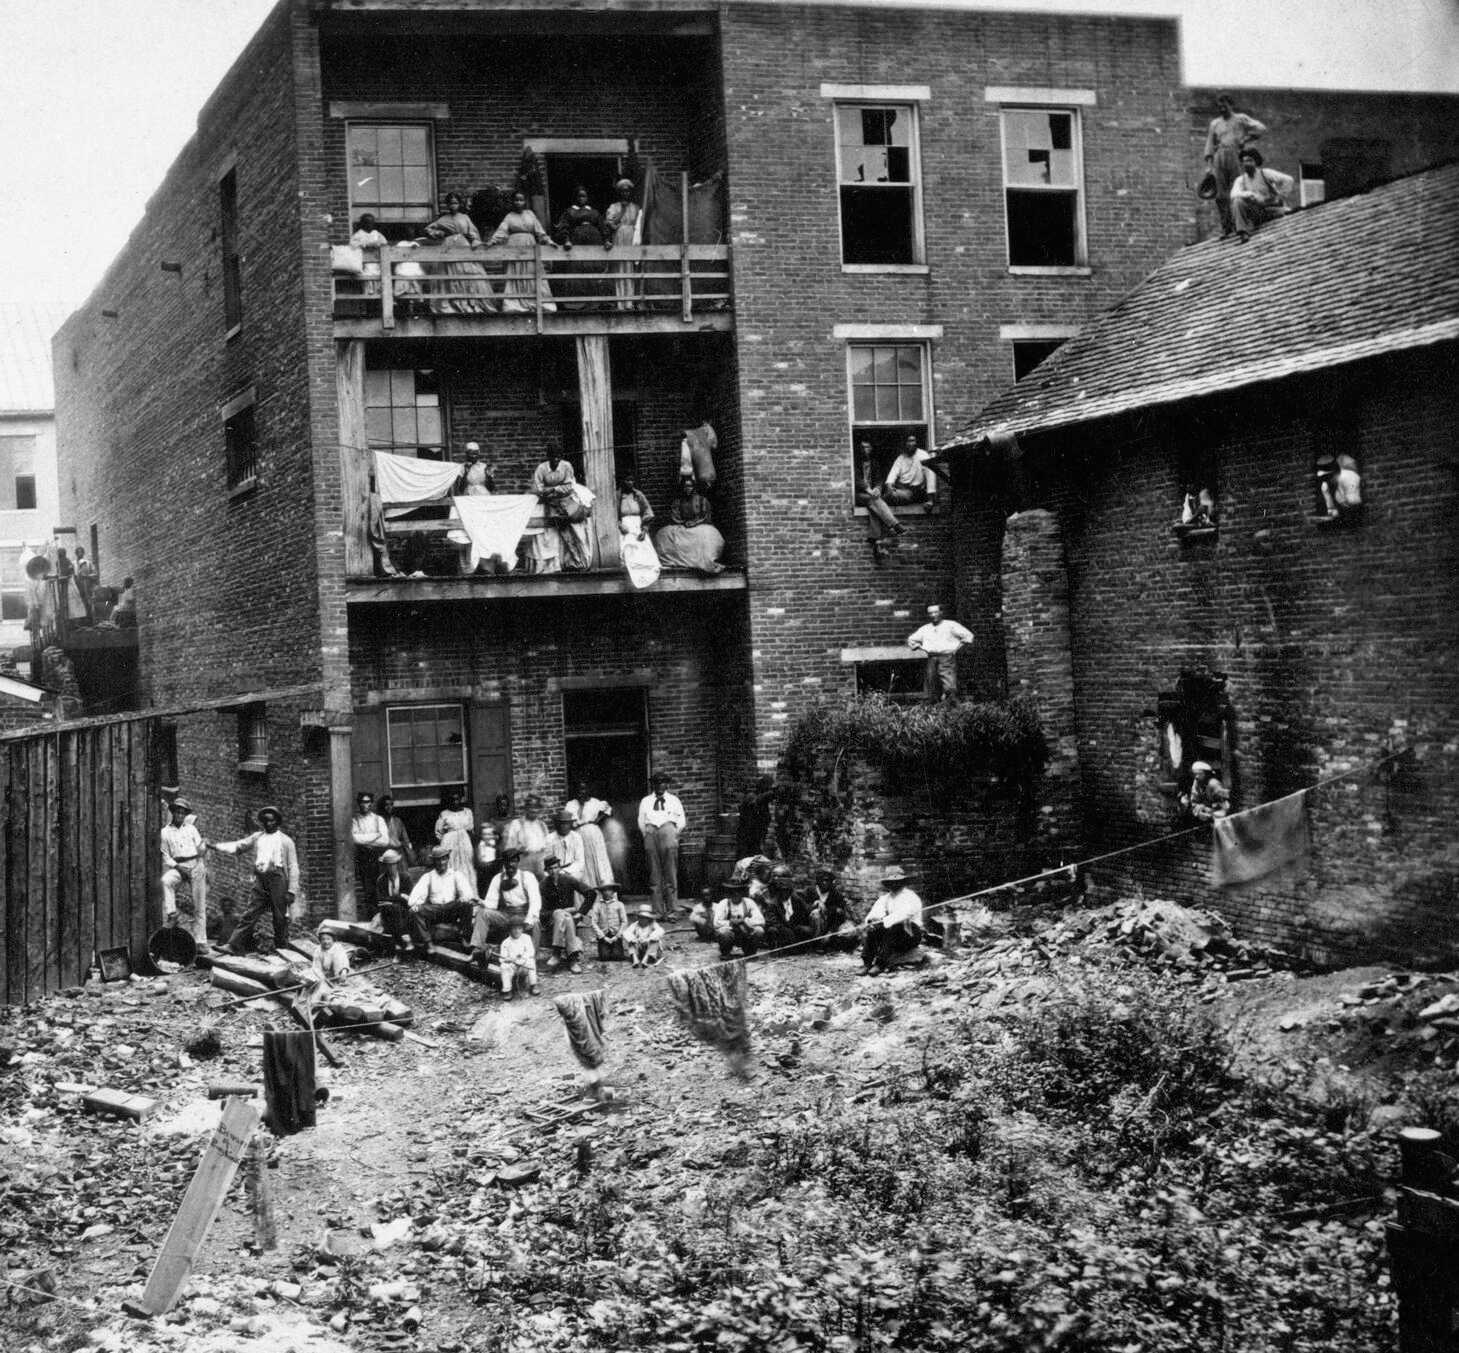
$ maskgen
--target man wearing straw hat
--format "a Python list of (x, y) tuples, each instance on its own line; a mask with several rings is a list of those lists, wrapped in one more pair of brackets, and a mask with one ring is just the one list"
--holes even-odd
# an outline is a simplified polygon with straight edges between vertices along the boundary
[(862, 948), (863, 975), (886, 972), (895, 960), (915, 949), (921, 940), (923, 925), (922, 917), (923, 907), (920, 897), (907, 886), (908, 876), (902, 868), (894, 866), (883, 876), (881, 892), (866, 915)]
[(214, 843), (213, 848), (222, 853), (237, 855), (251, 848), (254, 856), (252, 886), (247, 907), (224, 947), (239, 955), (253, 947), (255, 927), (266, 911), (272, 916), (275, 948), (286, 946), (288, 939), (288, 912), (299, 892), (299, 867), (294, 841), (282, 832), (282, 814), (276, 806), (268, 805), (258, 810), (257, 819), (260, 829), (236, 841)]
[(202, 944), (207, 941), (206, 924), (207, 875), (204, 857), (205, 843), (191, 816), (192, 808), (188, 800), (179, 795), (169, 804), (170, 822), (162, 827), (160, 835), (163, 871), (161, 877), (165, 924), (174, 925), (178, 922), (177, 887), (184, 878), (189, 882), (193, 919), (191, 930), (192, 936)]

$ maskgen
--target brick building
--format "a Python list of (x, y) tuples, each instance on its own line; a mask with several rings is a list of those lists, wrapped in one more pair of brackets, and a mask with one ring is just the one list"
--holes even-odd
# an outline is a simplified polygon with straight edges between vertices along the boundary
[[(1180, 826), (1176, 797), (1197, 758), (1214, 763), (1241, 810), (1341, 776), (1307, 798), (1313, 846), (1309, 864), (1230, 889), (1208, 885), (1209, 836), (1202, 832), (1101, 865), (1098, 882), (1216, 906), (1251, 933), (1324, 959), (1378, 956), (1450, 964), (1459, 950), (1459, 853), (1453, 826), (1459, 807), (1459, 571), (1456, 358), (1459, 352), (1459, 165), (1421, 173), (1269, 224), (1244, 245), (1214, 239), (1179, 252), (1087, 331), (983, 411), (958, 444), (957, 516), (969, 543), (960, 556), (959, 595), (974, 627), (992, 626), (1002, 596), (1011, 682), (1037, 692), (1083, 805), (1083, 836), (1090, 853), (1154, 839)], [(1360, 475), (1361, 506), (1344, 503), (1337, 470)], [(1017, 558), (1016, 574), (992, 578), (986, 560)], [(1016, 453), (980, 443), (989, 433), (1016, 437)], [(1203, 520), (1202, 490), (1216, 506)]]
[[(350, 894), (348, 816), (353, 787), (392, 788), (421, 834), (447, 784), (464, 783), (481, 818), (499, 793), (561, 795), (584, 772), (626, 813), (652, 764), (676, 773), (689, 811), (691, 857), (755, 771), (774, 764), (788, 724), (812, 697), (906, 680), (903, 643), (929, 601), (952, 599), (948, 512), (910, 510), (906, 545), (880, 567), (868, 549), (852, 461), (853, 437), (870, 438), (882, 466), (905, 436), (942, 441), (1020, 371), (1104, 309), (1189, 237), (1188, 134), (1173, 22), (909, 8), (633, 0), (535, 6), (422, 0), (282, 0), (220, 86), (116, 263), (55, 340), (67, 515), (98, 537), (109, 568), (137, 576), (144, 697), (160, 706), (317, 684), (321, 690), (199, 717), (179, 728), (175, 769), (212, 836), (236, 833), (245, 804), (280, 802), (301, 845), (306, 893), (319, 910)], [(673, 202), (682, 180), (722, 185), (723, 219), (706, 224), (693, 189), (689, 252), (668, 211), (666, 241), (614, 256), (669, 273), (639, 306), (460, 315), (395, 301), (393, 248), (381, 257), (393, 284), (334, 288), (330, 252), (367, 208), (394, 242), (418, 233), (446, 191), (511, 185), (530, 149), (536, 214), (552, 223), (572, 183), (588, 181), (598, 206), (618, 173), (653, 171)], [(578, 574), (455, 577), (440, 522), (393, 522), (392, 543), (424, 539), (427, 578), (376, 578), (367, 537), (371, 449), (461, 459), (470, 440), (485, 447), (501, 489), (522, 490), (549, 437), (560, 438), (599, 497), (593, 523), (606, 568)], [(724, 574), (671, 573), (640, 594), (614, 564), (613, 473), (631, 467), (661, 514), (675, 479), (680, 434), (704, 405), (720, 437), (715, 516), (728, 541)]]

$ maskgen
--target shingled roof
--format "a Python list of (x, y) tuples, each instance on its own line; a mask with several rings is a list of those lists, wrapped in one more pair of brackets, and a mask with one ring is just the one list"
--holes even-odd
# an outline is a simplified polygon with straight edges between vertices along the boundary
[(1181, 401), (1391, 352), (1459, 338), (1459, 163), (1424, 172), (1269, 223), (1246, 243), (1215, 239), (1179, 251), (1087, 330), (1066, 343), (1018, 384), (993, 400), (943, 448), (967, 445), (988, 434), (1029, 432), (1077, 424), (1145, 407)]
[(60, 305), (41, 303), (0, 302), (0, 413), (37, 413), (53, 411), (55, 404), (52, 379), (51, 337), (66, 317), (66, 309)]

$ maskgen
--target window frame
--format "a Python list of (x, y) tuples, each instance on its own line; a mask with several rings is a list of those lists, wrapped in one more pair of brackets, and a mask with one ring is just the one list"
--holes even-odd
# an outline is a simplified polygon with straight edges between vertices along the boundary
[(265, 774), (270, 767), (267, 706), (261, 702), (237, 707), (238, 771), (247, 774)]
[[(0, 540), (0, 624), (22, 623), (27, 619), (29, 611), (29, 599), (24, 570), (18, 561), (26, 545), (20, 540)], [(3, 612), (7, 600), (14, 614), (8, 615)]]
[[(374, 214), (382, 229), (427, 224), (439, 214), (438, 167), (435, 140), (435, 128), (433, 119), (373, 117), (345, 118), (345, 167), (349, 230), (353, 232), (355, 219), (363, 212)], [(425, 214), (418, 219), (404, 214), (388, 217), (381, 214), (386, 208), (379, 203), (367, 204), (357, 203), (354, 194), (355, 181), (351, 150), (351, 139), (354, 129), (362, 127), (401, 129), (424, 129), (427, 141), (427, 165), (429, 177), (429, 193), (424, 208)], [(408, 209), (402, 205), (398, 210), (403, 213)]]
[[(849, 338), (844, 341), (847, 409), (847, 451), (850, 457), (852, 503), (856, 514), (864, 516), (868, 510), (857, 501), (859, 494), (859, 467), (857, 463), (857, 430), (858, 426), (907, 427), (914, 425), (898, 421), (859, 425), (855, 416), (855, 388), (852, 370), (852, 353), (855, 348), (900, 347), (916, 347), (921, 351), (922, 387), (926, 434), (926, 450), (931, 451), (936, 444), (935, 411), (933, 400), (932, 338), (887, 335), (883, 336)], [(924, 514), (928, 505), (921, 503), (896, 506), (897, 516)], [(929, 501), (936, 502), (939, 482), (936, 475), (929, 473)]]
[[(422, 798), (412, 797), (400, 798), (396, 790), (430, 790), (438, 794), (442, 787), (458, 785), (465, 787), (470, 786), (469, 721), (467, 706), (461, 701), (440, 700), (386, 705), (384, 709), (383, 748), (385, 784), (396, 801), (410, 807), (417, 807), (430, 800), (429, 796)], [(452, 710), (459, 721), (461, 768), (462, 774), (459, 779), (419, 782), (396, 780), (393, 755), (392, 721), (395, 715), (408, 713), (412, 715), (435, 710)]]
[[(0, 434), (0, 447), (4, 448), (0, 460), (0, 511), (38, 511), (38, 479), (36, 471), (36, 462), (39, 452), (39, 437), (37, 433), (16, 432)], [(20, 502), (22, 481), (29, 481), (31, 501), (28, 505)], [(28, 443), (27, 447), (4, 445), (10, 443)]]
[(241, 331), (244, 315), (242, 267), (243, 259), (240, 240), (241, 223), (237, 169), (235, 162), (218, 175), (221, 265), (225, 328), (225, 340), (231, 339)]
[[(903, 656), (862, 658), (851, 663), (856, 696), (860, 698), (877, 693), (892, 703), (902, 705), (922, 704), (927, 702), (926, 659), (908, 648)], [(879, 669), (887, 676), (893, 675), (893, 669), (906, 668), (909, 676), (914, 667), (918, 674), (915, 685), (899, 690), (863, 685), (863, 676), (870, 676)]]
[[(439, 367), (393, 366), (366, 368), (364, 381), (365, 433), (367, 446), (370, 451), (380, 450), (395, 454), (419, 455), (420, 449), (425, 448), (439, 452), (439, 459), (449, 459), (450, 441), (449, 402)], [(418, 431), (419, 408), (419, 375), (426, 370), (436, 371), (438, 388), (436, 394), (440, 426), (440, 439), (438, 443), (423, 442), (418, 439), (411, 443), (377, 443), (370, 438), (370, 412), (372, 408), (390, 408), (392, 439), (394, 432), (394, 411), (398, 406), (392, 402), (387, 405), (371, 404), (369, 398), (370, 372), (380, 372), (392, 376), (398, 372), (409, 372), (411, 376)]]
[[(1325, 167), (1321, 162), (1311, 161), (1299, 161), (1298, 185), (1299, 189), (1299, 207), (1306, 208), (1326, 201), (1326, 178)], [(1316, 193), (1310, 191), (1309, 185), (1317, 185)], [(1318, 174), (1310, 175), (1308, 170), (1316, 170)]]
[[(930, 271), (926, 258), (923, 179), (921, 160), (920, 117), (920, 99), (902, 98), (837, 97), (832, 100), (832, 121), (836, 191), (838, 252), (842, 272), (850, 274), (876, 274), (880, 273), (925, 274)], [(913, 261), (905, 263), (848, 263), (845, 258), (845, 216), (842, 203), (842, 189), (848, 186), (842, 176), (842, 145), (840, 112), (843, 108), (907, 110), (910, 115), (910, 133), (908, 153), (911, 176), (910, 185), (885, 185), (889, 188), (911, 187)]]
[[(1002, 186), (1006, 266), (1010, 275), (1037, 276), (1088, 276), (1093, 272), (1089, 264), (1082, 104), (1070, 101), (1027, 101), (1008, 99), (998, 102), (999, 134), (999, 163)], [(1071, 150), (1073, 155), (1075, 184), (1072, 188), (1050, 185), (1047, 189), (1032, 185), (1010, 185), (1008, 181), (1008, 113), (1037, 112), (1067, 114), (1071, 120)], [(1012, 262), (1012, 245), (1013, 239), (1008, 196), (1010, 191), (1074, 193), (1075, 197), (1074, 224), (1074, 260), (1073, 264), (1045, 265), (1016, 264)]]
[[(220, 405), (219, 412), (223, 429), (225, 486), (230, 496), (242, 496), (254, 490), (259, 482), (260, 441), (256, 412), (256, 390), (251, 388)], [(251, 473), (235, 478), (234, 469), (235, 456), (230, 442), (231, 430), (240, 416), (248, 412), (252, 435)]]

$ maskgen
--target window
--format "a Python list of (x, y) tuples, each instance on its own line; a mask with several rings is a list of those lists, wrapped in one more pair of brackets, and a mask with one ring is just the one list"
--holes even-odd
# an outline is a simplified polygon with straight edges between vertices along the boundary
[(36, 508), (36, 490), (35, 469), (36, 437), (31, 435), (0, 436), (0, 509), (32, 510)]
[(1304, 161), (1300, 163), (1299, 184), (1299, 204), (1304, 208), (1324, 201), (1326, 197), (1325, 172), (1322, 164)]
[(446, 443), (440, 380), (435, 370), (389, 369), (367, 369), (365, 373), (365, 393), (367, 437), (371, 448), (406, 453), (425, 452), (434, 458), (440, 458)]
[(262, 772), (268, 770), (269, 754), (266, 706), (262, 704), (244, 706), (238, 712), (238, 740), (239, 770), (249, 772)]
[(28, 613), (26, 578), (20, 560), (22, 546), (17, 546), (0, 549), (0, 621), (25, 621)]
[[(885, 343), (853, 343), (848, 346), (848, 360), (851, 412), (851, 449), (858, 494), (861, 480), (860, 449), (862, 442), (871, 443), (871, 481), (881, 483), (909, 436), (916, 437), (919, 448), (929, 448), (931, 437), (929, 359), (926, 345), (920, 342), (889, 342)], [(936, 478), (928, 475), (928, 491), (935, 491)]]
[(1017, 340), (1012, 343), (1015, 382), (1022, 380), (1063, 344), (1064, 339), (1040, 339), (1038, 340)]
[(463, 707), (458, 704), (393, 706), (387, 710), (388, 779), (392, 790), (407, 801), (439, 800), (442, 790), (451, 786), (465, 786), (467, 779), (466, 748)]
[(896, 266), (922, 263), (922, 248), (919, 203), (919, 162), (915, 105), (837, 104), (835, 110), (843, 265), (859, 266)]
[(240, 327), (243, 313), (241, 263), (239, 239), (238, 196), (236, 170), (230, 169), (220, 180), (219, 185), (225, 327), (230, 333)]
[(378, 124), (350, 124), (347, 129), (347, 144), (351, 221), (364, 211), (375, 215), (380, 223), (428, 222), (436, 215), (431, 130), (429, 124), (384, 125)]
[(1199, 760), (1211, 765), (1214, 773), (1235, 799), (1234, 712), (1226, 692), (1227, 678), (1224, 674), (1182, 671), (1173, 691), (1161, 692), (1157, 698), (1157, 715), (1165, 767), (1165, 789), (1169, 794), (1185, 789), (1190, 784), (1192, 763)]
[(927, 661), (921, 658), (863, 661), (855, 663), (856, 692), (859, 696), (877, 693), (896, 703), (922, 702), (926, 697)]
[(1180, 500), (1174, 531), (1177, 536), (1196, 539), (1214, 538), (1220, 515), (1219, 484), (1219, 458), (1210, 426), (1204, 422), (1175, 420), (1169, 431), (1176, 446), (1175, 464)]
[(1002, 114), (1005, 192), (1010, 267), (1060, 268), (1082, 266), (1085, 262), (1081, 197), (1082, 170), (1079, 120), (1076, 110), (1005, 108)]
[(254, 410), (254, 394), (250, 391), (224, 405), (221, 411), (224, 422), (226, 481), (229, 490), (247, 487), (255, 481), (257, 476), (257, 443)]

